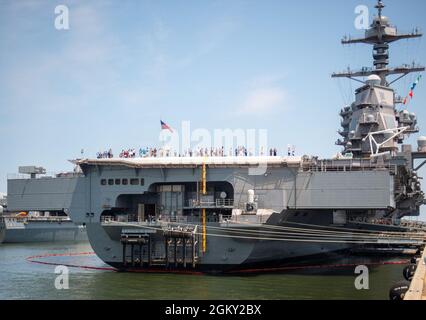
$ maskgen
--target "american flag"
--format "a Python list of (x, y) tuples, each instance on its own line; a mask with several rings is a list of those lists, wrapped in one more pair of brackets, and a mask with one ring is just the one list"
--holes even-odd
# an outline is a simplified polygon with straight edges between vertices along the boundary
[(161, 125), (161, 129), (164, 130), (171, 130), (169, 131), (173, 133), (173, 131), (171, 127), (166, 124), (166, 123), (161, 120), (160, 121)]

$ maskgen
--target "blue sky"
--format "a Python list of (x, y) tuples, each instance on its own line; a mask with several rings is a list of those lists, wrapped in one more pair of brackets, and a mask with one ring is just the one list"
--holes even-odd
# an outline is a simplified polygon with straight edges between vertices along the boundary
[[(257, 1), (253, 0), (195, 1), (0, 1), (0, 147), (0, 192), (6, 192), (6, 174), (16, 173), (19, 165), (41, 165), (52, 171), (69, 170), (72, 166), (65, 160), (78, 157), (83, 147), (86, 156), (93, 156), (97, 151), (111, 147), (116, 154), (123, 148), (157, 145), (161, 119), (177, 129), (182, 121), (189, 120), (192, 128), (268, 129), (268, 143), (283, 152), (288, 144), (296, 145), (297, 153), (329, 157), (340, 150), (334, 143), (338, 137), (339, 121), (338, 111), (353, 98), (351, 91), (357, 87), (356, 83), (330, 79), (331, 72), (343, 70), (349, 65), (355, 68), (371, 65), (371, 47), (364, 45), (341, 47), (340, 40), (344, 34), (362, 35), (354, 26), (355, 6), (365, 4), (374, 12), (374, 0), (320, 1)], [(426, 31), (426, 3), (421, 0), (386, 0), (385, 14), (402, 30), (411, 31), (415, 25)], [(426, 63), (425, 40), (403, 41), (391, 46), (391, 65), (415, 61)], [(426, 81), (417, 87), (410, 109), (418, 115), (420, 127), (426, 121), (426, 112), (421, 103), (425, 98)], [(55, 6), (65, 4), (69, 7), (70, 30), (60, 32), (54, 28)], [(396, 88), (400, 94), (405, 95), (414, 76), (401, 80)]]

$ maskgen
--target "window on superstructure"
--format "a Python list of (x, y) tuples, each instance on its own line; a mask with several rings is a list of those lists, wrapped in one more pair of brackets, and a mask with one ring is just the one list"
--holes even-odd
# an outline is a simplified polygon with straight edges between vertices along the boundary
[(108, 185), (112, 186), (113, 184), (114, 186), (114, 179), (108, 179)]
[(101, 179), (101, 185), (106, 185), (107, 183), (106, 179)]
[(139, 179), (135, 178), (133, 179), (131, 179), (130, 182), (131, 185), (139, 185)]
[(122, 179), (122, 185), (128, 185), (128, 179)]
[(140, 186), (144, 186), (145, 182), (144, 184), (144, 178), (141, 178), (140, 184), (142, 185)]
[(121, 180), (119, 179), (115, 179), (115, 185), (120, 185), (121, 184)]

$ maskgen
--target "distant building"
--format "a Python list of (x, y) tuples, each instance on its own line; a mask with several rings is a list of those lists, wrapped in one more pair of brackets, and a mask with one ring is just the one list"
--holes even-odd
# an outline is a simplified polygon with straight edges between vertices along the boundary
[(7, 195), (4, 193), (0, 193), (0, 206), (1, 206), (5, 207), (7, 203)]

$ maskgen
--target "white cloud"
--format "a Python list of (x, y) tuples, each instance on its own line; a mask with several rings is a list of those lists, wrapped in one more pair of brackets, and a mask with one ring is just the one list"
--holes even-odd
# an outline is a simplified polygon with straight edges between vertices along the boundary
[(284, 105), (287, 96), (285, 91), (281, 88), (258, 88), (249, 93), (244, 103), (240, 109), (239, 108), (239, 113), (246, 114), (258, 114), (269, 113), (279, 107)]
[(281, 75), (271, 75), (265, 76), (257, 77), (250, 81), (250, 87), (245, 93), (242, 102), (237, 110), (237, 114), (244, 115), (260, 115), (273, 112), (279, 109), (285, 108), (288, 103), (288, 96), (287, 92), (280, 83), (284, 77)]
[(264, 75), (261, 75), (254, 78), (250, 81), (250, 85), (253, 87), (260, 87), (265, 86), (267, 87), (273, 85), (277, 85), (282, 82), (285, 78), (285, 74), (268, 74)]

